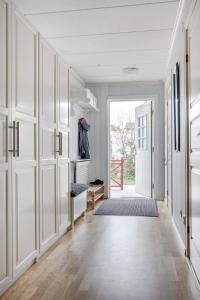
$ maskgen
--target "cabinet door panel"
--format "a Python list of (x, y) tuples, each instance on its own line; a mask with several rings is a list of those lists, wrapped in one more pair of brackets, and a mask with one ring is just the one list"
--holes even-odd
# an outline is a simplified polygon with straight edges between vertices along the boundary
[(55, 235), (56, 231), (56, 200), (55, 202), (56, 196), (56, 189), (55, 191), (56, 181), (55, 167), (54, 165), (52, 166), (44, 166), (42, 169), (42, 200), (41, 198), (42, 206), (42, 242), (44, 243), (50, 239), (51, 237)]
[(68, 162), (66, 165), (66, 163), (64, 164), (60, 164), (59, 169), (59, 207), (60, 221), (60, 225), (61, 227), (64, 223), (65, 226), (68, 225)]
[(8, 126), (7, 121), (7, 116), (4, 116), (0, 114), (0, 145), (0, 163), (6, 162), (7, 158), (7, 130)]
[(6, 50), (7, 52), (6, 45), (7, 36), (6, 38), (7, 27), (6, 22), (7, 7), (5, 2), (4, 1), (0, 1), (0, 64), (1, 68), (0, 73), (0, 107), (7, 107), (6, 90), (6, 77), (7, 73), (6, 64)]
[(7, 265), (8, 261), (8, 252), (7, 245), (8, 237), (7, 218), (8, 214), (7, 207), (7, 200), (8, 202), (7, 195), (7, 188), (8, 180), (7, 171), (0, 171), (0, 239), (1, 243), (0, 252), (0, 281), (4, 280), (8, 275)]
[(55, 157), (55, 130), (50, 128), (45, 128), (45, 127), (41, 129), (42, 140), (41, 138), (42, 143), (41, 148), (41, 155), (42, 159), (54, 159)]
[(60, 63), (59, 66), (59, 93), (58, 91), (59, 97), (59, 104), (58, 102), (59, 108), (59, 123), (63, 125), (68, 127), (69, 108), (68, 95), (68, 71), (64, 63)]
[(24, 120), (19, 120), (19, 144), (17, 147), (19, 146), (19, 160), (25, 161), (31, 160), (35, 160), (36, 158), (36, 147), (35, 143), (36, 129), (36, 125), (30, 122), (22, 121)]
[(35, 46), (36, 40), (35, 33), (31, 31), (27, 24), (23, 23), (23, 19), (16, 18), (16, 37), (17, 35), (16, 44), (15, 60), (16, 64), (16, 91), (15, 89), (16, 95), (16, 110), (24, 112), (33, 116), (35, 115), (35, 60), (36, 50)]
[(7, 4), (5, 0), (0, 0), (0, 292), (8, 286), (12, 279), (12, 246), (11, 215), (11, 155), (8, 155), (7, 134), (8, 136), (8, 126), (11, 122), (11, 112), (10, 97), (8, 97), (7, 75), (8, 77), (7, 61)]
[(15, 225), (17, 238), (16, 242), (17, 246), (16, 251), (17, 255), (16, 258), (17, 264), (21, 263), (26, 257), (36, 249), (36, 236), (35, 232), (36, 224), (35, 214), (36, 208), (36, 187), (35, 180), (36, 176), (35, 168), (29, 168), (25, 169), (22, 169), (16, 173), (16, 223)]
[(48, 44), (41, 38), (39, 47), (40, 51), (40, 82), (39, 86), (40, 90), (39, 94), (40, 96), (40, 126), (39, 130), (40, 134), (40, 222), (41, 226), (40, 231), (40, 252), (42, 253), (58, 238), (57, 229), (57, 188), (56, 184), (57, 180), (56, 159), (55, 145), (56, 139), (56, 94), (56, 54)]
[(38, 53), (37, 55), (38, 43), (38, 33), (25, 19), (25, 18), (14, 9), (13, 14), (13, 46), (12, 50), (13, 56), (13, 66), (12, 73), (14, 74), (12, 87), (14, 99), (14, 108), (12, 112), (13, 121), (19, 122), (19, 131), (16, 127), (16, 149), (19, 151), (13, 159), (13, 219), (14, 217), (13, 230), (14, 234), (13, 241), (13, 273), (15, 278), (22, 273), (34, 260), (38, 254), (38, 193), (38, 157), (37, 153), (38, 137), (38, 100), (37, 77)]
[(59, 231), (60, 235), (66, 230), (69, 225), (69, 212), (68, 208), (69, 204), (69, 184), (68, 180), (69, 180), (68, 176), (69, 168), (69, 154), (68, 143), (69, 121), (69, 87), (68, 82), (69, 82), (68, 78), (69, 74), (68, 69), (64, 62), (60, 58), (58, 61), (58, 122), (58, 132), (62, 132), (62, 154), (58, 156), (58, 189), (59, 211)]
[(68, 133), (67, 131), (63, 131), (62, 129), (61, 133), (62, 131), (62, 155), (64, 158), (68, 158)]
[(42, 65), (42, 80), (41, 85), (42, 83), (41, 90), (42, 95), (41, 99), (42, 105), (41, 110), (42, 118), (49, 121), (50, 123), (55, 122), (55, 54), (47, 47), (44, 46), (46, 45), (41, 45), (40, 53), (41, 59), (40, 61)]

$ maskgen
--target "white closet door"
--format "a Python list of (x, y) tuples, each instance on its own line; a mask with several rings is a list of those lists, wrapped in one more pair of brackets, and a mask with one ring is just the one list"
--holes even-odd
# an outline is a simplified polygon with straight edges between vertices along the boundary
[(56, 54), (41, 37), (40, 42), (39, 67), (40, 65), (40, 84), (39, 82), (40, 96), (39, 100), (40, 106), (40, 130), (39, 128), (40, 135), (40, 166), (40, 250), (42, 254), (57, 238), (57, 200), (56, 180), (57, 176), (56, 167), (57, 162), (56, 157), (56, 145), (55, 147), (56, 139)]
[(18, 12), (14, 10), (13, 13), (13, 67), (12, 71), (13, 77), (13, 101), (12, 105), (13, 109), (13, 121), (15, 121), (15, 149), (16, 147), (15, 157), (13, 157), (13, 230), (14, 234), (13, 247), (13, 266), (14, 277), (18, 275), (25, 267), (30, 265), (38, 254), (37, 227), (38, 194), (37, 191), (38, 186), (37, 182), (38, 178), (37, 140), (38, 136), (37, 129), (38, 125), (37, 88), (37, 42), (38, 36), (36, 31), (32, 28)]
[(58, 201), (59, 223), (59, 233), (62, 234), (66, 230), (69, 225), (69, 215), (68, 217), (69, 209), (69, 149), (68, 145), (69, 139), (69, 97), (68, 68), (59, 58), (58, 63), (58, 107), (57, 116), (58, 120), (57, 141), (57, 145), (58, 165)]
[(11, 120), (10, 109), (10, 103), (8, 100), (6, 86), (7, 67), (6, 63), (7, 55), (6, 35), (7, 29), (7, 5), (4, 1), (0, 0), (0, 67), (0, 133), (0, 290), (1, 292), (11, 279), (12, 270), (11, 247), (11, 237), (12, 239), (10, 224), (11, 218), (10, 214), (11, 208), (10, 202), (11, 200), (10, 196), (11, 186), (10, 174), (11, 168), (11, 153), (8, 153), (9, 146), (7, 140), (8, 131), (11, 131), (8, 128)]

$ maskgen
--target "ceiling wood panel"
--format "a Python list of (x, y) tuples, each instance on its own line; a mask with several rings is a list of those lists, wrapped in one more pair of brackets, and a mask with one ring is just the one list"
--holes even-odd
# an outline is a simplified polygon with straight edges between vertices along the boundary
[(56, 14), (36, 15), (31, 15), (27, 18), (34, 24), (36, 28), (40, 28), (41, 33), (47, 38), (52, 37), (74, 36), (85, 35), (101, 34), (123, 32), (141, 31), (160, 30), (173, 28), (174, 20), (175, 19), (177, 3), (172, 2), (172, 3), (155, 4), (147, 6), (121, 7), (120, 8), (84, 11), (66, 13), (66, 12)]
[[(29, 20), (41, 33), (49, 42), (63, 57), (82, 77), (86, 81), (98, 82), (115, 81), (146, 80), (154, 80), (163, 79), (171, 36), (178, 8), (179, 1), (153, 0), (43, 0), (13, 0)], [(125, 67), (138, 67), (140, 71), (135, 74), (131, 75), (124, 74), (122, 70)]]
[(171, 2), (179, 2), (175, 0), (168, 0), (170, 1), (162, 0), (107, 0), (15, 0), (15, 2), (23, 12), (25, 14), (37, 14), (53, 12), (76, 10), (80, 10), (91, 9), (106, 7), (120, 6), (129, 5), (141, 5), (154, 3)]
[(111, 51), (126, 50), (153, 49), (168, 49), (172, 30), (157, 31), (129, 33), (130, 34), (122, 34), (95, 36), (76, 37), (70, 38), (66, 38), (48, 39), (50, 43), (56, 47), (60, 51), (66, 52), (66, 54), (75, 53), (79, 54), (86, 53), (100, 52)]

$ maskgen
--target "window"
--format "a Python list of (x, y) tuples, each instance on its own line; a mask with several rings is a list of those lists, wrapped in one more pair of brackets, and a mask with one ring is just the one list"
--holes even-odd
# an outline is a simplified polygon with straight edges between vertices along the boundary
[(145, 115), (138, 118), (138, 148), (141, 149), (146, 150), (147, 148), (147, 115)]

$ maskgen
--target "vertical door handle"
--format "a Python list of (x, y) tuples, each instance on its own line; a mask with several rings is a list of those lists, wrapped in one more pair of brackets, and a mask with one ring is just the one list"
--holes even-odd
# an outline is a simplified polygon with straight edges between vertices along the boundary
[(16, 156), (19, 157), (19, 149), (20, 151), (19, 146), (19, 122), (16, 122), (17, 137), (17, 143)]
[(59, 136), (60, 144), (60, 151), (59, 155), (62, 156), (63, 150), (63, 143), (62, 132), (59, 132), (59, 134), (60, 138)]
[(15, 149), (16, 140), (15, 135), (16, 123), (17, 122), (13, 121), (13, 125), (7, 127), (10, 129), (12, 129), (12, 147), (14, 148), (7, 151), (13, 153), (13, 157), (17, 156), (15, 155), (16, 153), (16, 147)]
[(59, 138), (59, 149), (55, 151), (58, 152), (59, 155), (62, 156), (62, 132), (59, 132), (59, 134), (55, 136)]

